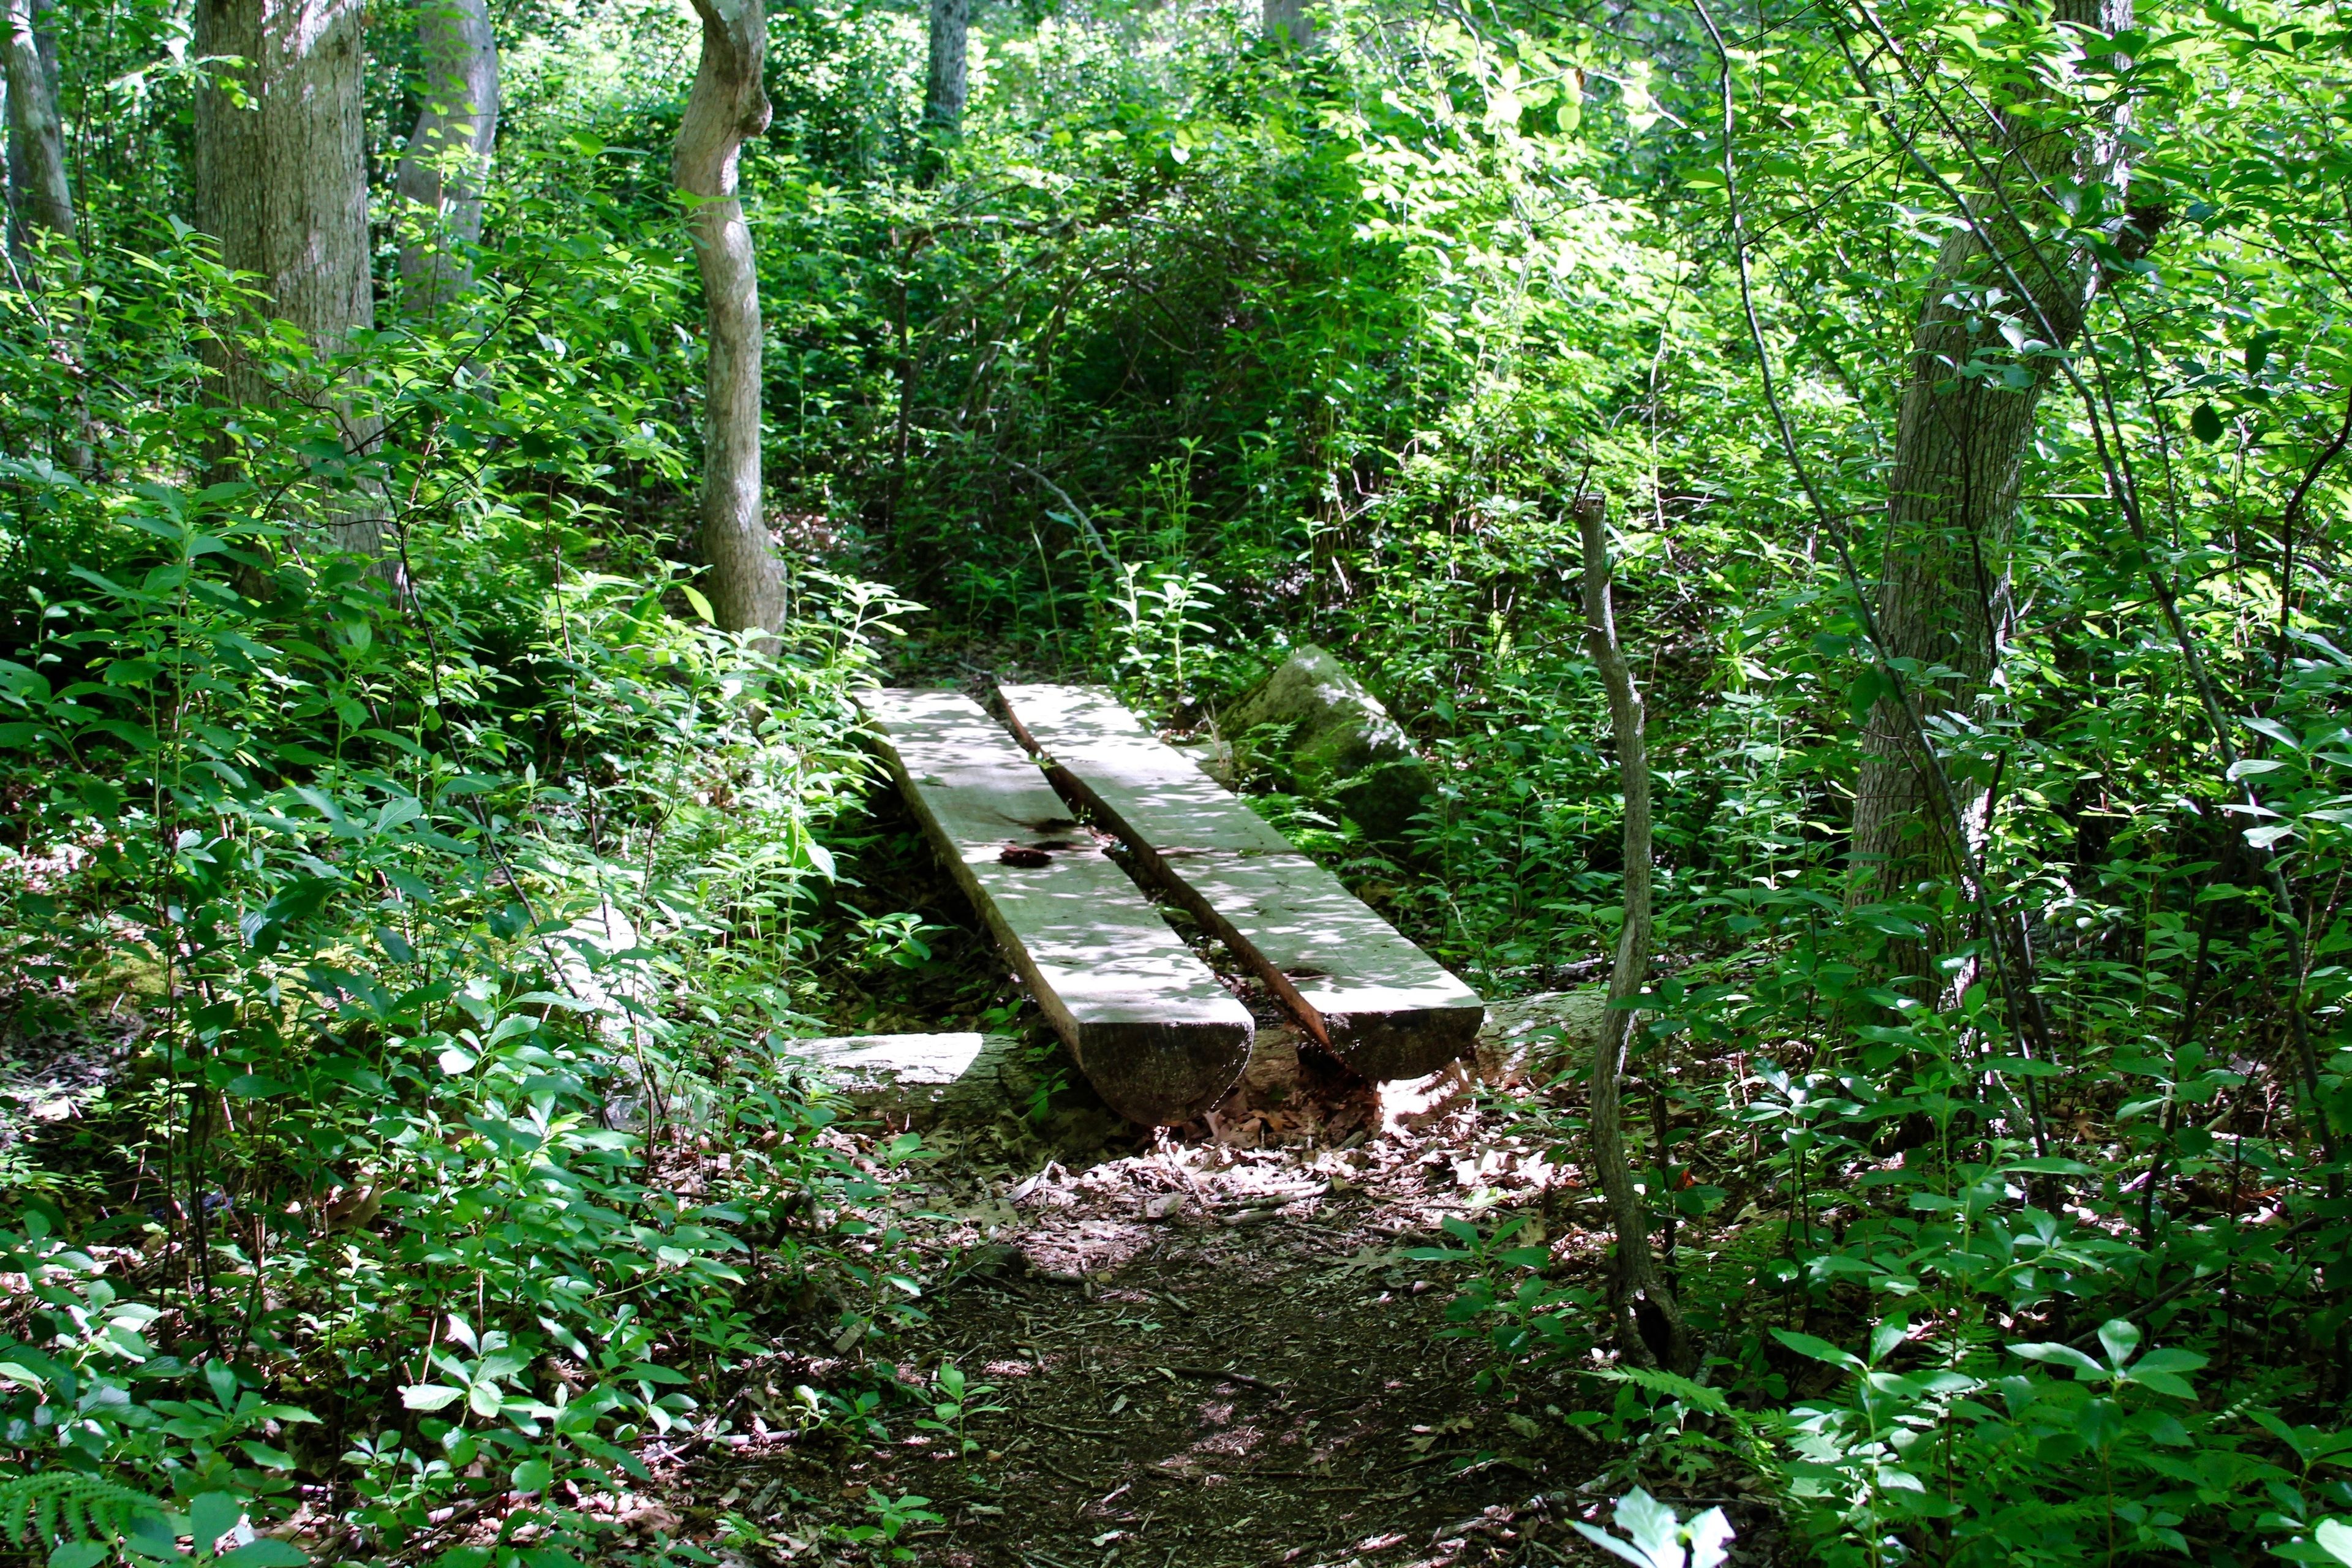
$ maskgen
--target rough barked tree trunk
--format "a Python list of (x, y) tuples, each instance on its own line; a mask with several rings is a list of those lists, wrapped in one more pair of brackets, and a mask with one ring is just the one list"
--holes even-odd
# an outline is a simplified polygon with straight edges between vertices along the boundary
[(1697, 1358), (1682, 1311), (1652, 1252), (1642, 1205), (1624, 1148), (1621, 1086), (1636, 1016), (1626, 1005), (1642, 993), (1651, 942), (1653, 861), (1649, 772), (1646, 762), (1643, 705), (1617, 637), (1612, 604), (1605, 497), (1580, 496), (1573, 511), (1581, 536), (1587, 639), (1606, 689), (1623, 798), (1623, 918), (1608, 987), (1608, 1004), (1596, 1048), (1589, 1106), (1596, 1176), (1610, 1211), (1617, 1242), (1610, 1300), (1622, 1351), (1688, 1377), (1697, 1371)]
[[(2076, 112), (2054, 92), (2030, 81), (1985, 105), (2003, 123), (1972, 151), (1987, 174), (1971, 197), (1970, 220), (1942, 246), (1916, 328), (1898, 421), (1877, 619), (1885, 655), (1957, 672), (1919, 685), (1920, 706), (1929, 722), (1979, 726), (1990, 716), (1993, 671), (2013, 613), (2010, 563), (2024, 458), (2032, 437), (2042, 392), (2083, 327), (2097, 279), (2095, 269), (2053, 232), (2051, 191), (2077, 182), (2120, 216), (2125, 175), (2114, 121)], [(1950, 873), (1957, 852), (1902, 703), (1890, 696), (1875, 704), (1865, 727), (1853, 828), (1856, 899), (1905, 899), (1924, 879)], [(2056, 19), (2114, 33), (2132, 26), (2132, 0), (2060, 0)], [(1955, 767), (1952, 784), (1969, 833), (1980, 831), (1988, 784)], [(2129, 228), (2118, 236), (2127, 248), (2145, 244), (2146, 235)]]
[(66, 165), (62, 124), (57, 110), (54, 59), (37, 14), (48, 8), (41, 0), (0, 0), (5, 5), (5, 38), (8, 121), (9, 173), (18, 222), (70, 242), (74, 235), (75, 216)]
[(926, 137), (926, 178), (935, 175), (945, 147), (959, 136), (968, 94), (968, 52), (970, 0), (929, 0), (929, 60), (922, 123)]
[(703, 26), (698, 71), (682, 120), (673, 163), (674, 179), (688, 205), (688, 221), (705, 292), (709, 321), (700, 545), (709, 567), (709, 595), (718, 624), (728, 629), (774, 628), (782, 612), (782, 578), (764, 521), (761, 488), (761, 321), (751, 239), (737, 191), (740, 142), (766, 129), (772, 110), (763, 90), (764, 19), (761, 0), (693, 0)]
[(499, 52), (486, 0), (418, 0), (418, 44), (423, 75), (420, 113), (398, 167), (394, 188), (415, 208), (403, 216), (411, 228), (404, 237), (399, 267), (406, 309), (430, 318), (472, 285), (472, 263), (461, 247), (478, 242), (482, 230), (482, 194), (495, 140), (500, 104)]
[[(246, 63), (209, 73), (196, 93), (194, 183), (199, 226), (216, 239), (226, 266), (258, 275), (272, 315), (297, 327), (322, 359), (345, 351), (353, 331), (374, 326), (362, 101), (362, 0), (196, 0), (194, 50), (200, 57), (236, 57)], [(383, 426), (356, 389), (345, 384), (296, 388), (296, 395), (334, 412), (348, 453), (371, 453)], [(362, 491), (324, 519), (331, 542), (340, 548), (377, 554), (383, 545), (383, 506)], [(266, 405), (277, 396), (261, 366), (231, 343), (221, 350), (223, 399), (234, 405)], [(231, 82), (250, 100), (240, 108)]]

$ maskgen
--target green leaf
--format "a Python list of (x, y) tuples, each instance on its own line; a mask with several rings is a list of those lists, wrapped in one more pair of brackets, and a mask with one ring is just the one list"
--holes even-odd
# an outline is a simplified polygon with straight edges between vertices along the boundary
[(403, 1386), (402, 1400), (404, 1408), (424, 1412), (438, 1411), (459, 1398), (464, 1391), (452, 1386), (437, 1384), (416, 1384)]
[(2104, 1378), (2109, 1375), (2108, 1369), (2084, 1352), (2061, 1342), (2033, 1342), (2030, 1343), (2012, 1343), (2009, 1347), (2012, 1352), (2027, 1359), (2047, 1363), (2063, 1365), (2092, 1377)]
[(2129, 1374), (2130, 1381), (2158, 1394), (2183, 1399), (2195, 1399), (2195, 1390), (2185, 1379), (2163, 1371), (2150, 1371), (2136, 1368)]
[(1570, 1521), (1590, 1542), (1638, 1568), (1720, 1568), (1736, 1532), (1720, 1509), (1712, 1509), (1684, 1524), (1671, 1508), (1638, 1488), (1618, 1502), (1613, 1521), (1630, 1541), (1580, 1521)]
[(2209, 444), (2218, 442), (2223, 434), (2223, 425), (2220, 416), (2210, 403), (2200, 403), (2192, 413), (2190, 420), (2191, 430), (2198, 438)]
[(2330, 1518), (2320, 1522), (2313, 1532), (2313, 1542), (2342, 1563), (2352, 1565), (2352, 1523)]
[(236, 1498), (226, 1492), (209, 1492), (196, 1498), (190, 1506), (188, 1534), (192, 1535), (197, 1552), (208, 1552), (215, 1542), (234, 1529), (244, 1517), (244, 1509)]
[[(2048, 1078), (2061, 1076), (2063, 1070), (2059, 1065), (2023, 1058), (1998, 1058), (1986, 1060), (1983, 1064), (1985, 1070), (2007, 1077)], [(2014, 1169), (2025, 1169), (2021, 1164)]]
[(1605, 1377), (1652, 1390), (1704, 1413), (1716, 1415), (1729, 1415), (1732, 1410), (1725, 1394), (1720, 1391), (1664, 1370), (1625, 1366), (1601, 1373)]
[(218, 1558), (220, 1563), (236, 1568), (301, 1568), (310, 1562), (308, 1555), (285, 1542), (269, 1537), (260, 1537)]
[(1772, 1332), (1785, 1346), (1801, 1355), (1857, 1373), (1864, 1370), (1864, 1364), (1858, 1357), (1824, 1340), (1813, 1336), (1775, 1328)]
[(131, 1524), (127, 1542), (135, 1551), (143, 1555), (172, 1563), (183, 1561), (177, 1544), (174, 1520), (160, 1511), (140, 1514)]
[(70, 1542), (60, 1544), (52, 1550), (47, 1560), (47, 1568), (93, 1568), (112, 1554), (107, 1544), (92, 1542)]
[(2112, 1364), (2119, 1369), (2127, 1362), (2139, 1345), (2141, 1334), (2137, 1326), (2123, 1319), (2113, 1319), (2100, 1326), (2097, 1336)]
[(551, 1464), (543, 1459), (528, 1459), (515, 1466), (511, 1474), (513, 1489), (520, 1493), (534, 1494), (544, 1491), (552, 1484), (553, 1473)]

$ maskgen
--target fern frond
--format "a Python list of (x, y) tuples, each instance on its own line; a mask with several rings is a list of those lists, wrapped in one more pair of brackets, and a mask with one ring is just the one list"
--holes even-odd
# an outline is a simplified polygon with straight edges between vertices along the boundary
[(166, 1510), (158, 1500), (140, 1491), (80, 1472), (59, 1469), (13, 1478), (0, 1478), (0, 1533), (19, 1547), (44, 1545), (61, 1539), (78, 1542), (119, 1541), (130, 1533), (132, 1524), (142, 1517), (163, 1515)]

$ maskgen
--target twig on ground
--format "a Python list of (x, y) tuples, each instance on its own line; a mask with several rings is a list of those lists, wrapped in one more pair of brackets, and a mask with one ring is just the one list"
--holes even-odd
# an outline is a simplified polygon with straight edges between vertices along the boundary
[(1122, 1435), (1110, 1429), (1065, 1425), (1031, 1416), (1022, 1416), (1021, 1420), (1024, 1426), (1034, 1426), (1056, 1433), (1097, 1437), (1115, 1437)]
[(1070, 1473), (1041, 1456), (1032, 1456), (1030, 1462), (1055, 1476), (1080, 1488), (1090, 1496), (1098, 1482), (1082, 1479)]
[(1181, 1366), (1167, 1369), (1177, 1375), (1202, 1380), (1228, 1382), (1274, 1394), (1285, 1394), (1289, 1391), (1283, 1386), (1242, 1373)]

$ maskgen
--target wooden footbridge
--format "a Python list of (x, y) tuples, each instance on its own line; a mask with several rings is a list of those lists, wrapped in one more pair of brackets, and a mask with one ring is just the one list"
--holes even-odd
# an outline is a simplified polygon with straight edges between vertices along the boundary
[(1125, 843), (1141, 877), (1191, 910), (1296, 1016), (1306, 1033), (1369, 1079), (1418, 1077), (1469, 1051), (1486, 1012), (1478, 996), (1394, 930), (1248, 807), (1153, 733), (1103, 688), (1010, 684), (998, 687), (1004, 723), (958, 691), (887, 689), (860, 694), (877, 743), (932, 845), (969, 896), (1082, 1070), (1111, 1107), (1138, 1122), (1164, 1125), (1195, 1119), (1225, 1094), (1248, 1062), (1253, 1016), (1169, 925), (1076, 814)]

